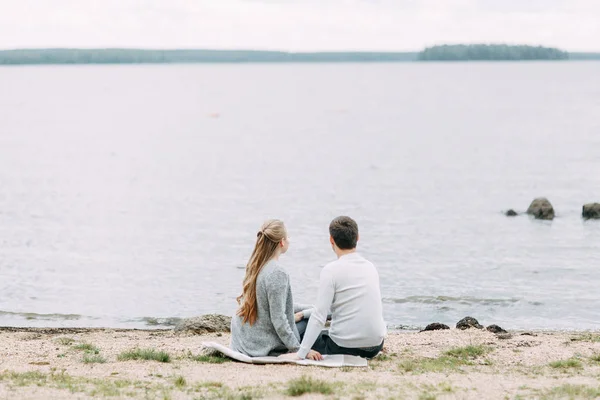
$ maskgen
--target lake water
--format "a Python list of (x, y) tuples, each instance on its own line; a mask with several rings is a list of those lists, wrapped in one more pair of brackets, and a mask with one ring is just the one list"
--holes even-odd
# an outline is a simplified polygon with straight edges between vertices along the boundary
[[(581, 205), (600, 200), (600, 63), (595, 62), (531, 63), (382, 64), (70, 66), (0, 67), (0, 326), (61, 326), (162, 327), (171, 317), (185, 317), (214, 312), (232, 314), (256, 233), (265, 218), (276, 217), (286, 221), (291, 241), (290, 251), (281, 260), (291, 274), (295, 300), (309, 303), (315, 299), (321, 266), (334, 259), (328, 240), (328, 223), (336, 215), (347, 214), (358, 220), (361, 234), (360, 251), (375, 263), (380, 271), (385, 317), (390, 326), (419, 327), (437, 321), (452, 325), (467, 315), (511, 329), (600, 329), (600, 221), (582, 221)], [(548, 196), (558, 213), (553, 222), (505, 217), (501, 212), (511, 207), (523, 212), (536, 196)]]

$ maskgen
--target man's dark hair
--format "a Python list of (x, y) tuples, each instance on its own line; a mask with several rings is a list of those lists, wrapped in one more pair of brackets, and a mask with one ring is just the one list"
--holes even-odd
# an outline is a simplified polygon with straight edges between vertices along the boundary
[(335, 243), (338, 248), (344, 250), (354, 249), (357, 245), (358, 235), (358, 225), (353, 219), (347, 216), (339, 216), (330, 222), (329, 232)]

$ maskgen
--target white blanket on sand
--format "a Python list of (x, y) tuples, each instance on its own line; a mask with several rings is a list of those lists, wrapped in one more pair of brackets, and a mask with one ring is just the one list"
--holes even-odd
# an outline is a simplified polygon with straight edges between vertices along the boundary
[(239, 352), (234, 351), (227, 347), (214, 342), (204, 342), (202, 344), (205, 349), (210, 351), (211, 350), (218, 352), (228, 357), (241, 362), (255, 364), (281, 364), (288, 363), (302, 365), (307, 365), (327, 367), (367, 367), (368, 365), (367, 360), (358, 356), (344, 355), (323, 355), (324, 359), (322, 361), (304, 360), (287, 360), (272, 356), (260, 357), (250, 357)]

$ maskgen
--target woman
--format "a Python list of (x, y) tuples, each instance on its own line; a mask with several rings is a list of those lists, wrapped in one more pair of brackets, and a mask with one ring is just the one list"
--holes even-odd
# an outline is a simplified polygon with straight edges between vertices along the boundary
[[(243, 284), (243, 292), (237, 299), (240, 306), (236, 314), (232, 319), (231, 330), (232, 335), (230, 347), (234, 350), (253, 357), (266, 356), (275, 356), (290, 352), (295, 352), (299, 349), (301, 337), (295, 322), (303, 317), (307, 319), (311, 311), (299, 305), (294, 307), (290, 283), (289, 275), (279, 263), (279, 257), (288, 250), (289, 242), (284, 224), (279, 220), (267, 220), (257, 234), (256, 244), (246, 268), (246, 272)], [(317, 357), (316, 353), (311, 355)]]

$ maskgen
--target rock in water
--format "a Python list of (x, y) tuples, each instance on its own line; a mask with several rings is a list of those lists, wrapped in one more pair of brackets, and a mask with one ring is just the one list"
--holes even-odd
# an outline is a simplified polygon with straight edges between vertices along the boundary
[(174, 331), (179, 332), (188, 332), (196, 334), (202, 334), (220, 332), (230, 332), (231, 321), (231, 317), (215, 314), (209, 314), (198, 317), (183, 319), (175, 326)]
[(508, 332), (499, 326), (494, 324), (493, 325), (489, 325), (486, 329), (488, 331), (496, 334), (503, 333), (503, 334)]
[(432, 323), (424, 327), (426, 328), (422, 330), (419, 332), (430, 331), (439, 330), (443, 330), (450, 329), (449, 326), (446, 325), (441, 323)]
[(512, 209), (509, 209), (509, 210), (505, 212), (505, 215), (509, 217), (519, 216), (518, 215), (518, 213)]
[(459, 321), (456, 325), (456, 328), (461, 330), (465, 330), (471, 328), (483, 329), (483, 326), (479, 324), (479, 323), (475, 318), (469, 317), (467, 316)]
[(551, 220), (555, 217), (555, 213), (552, 205), (547, 198), (535, 198), (532, 202), (527, 210), (527, 214), (531, 214), (533, 216), (537, 219), (547, 220)]
[(583, 218), (588, 219), (600, 219), (600, 203), (591, 203), (583, 206), (582, 215)]

